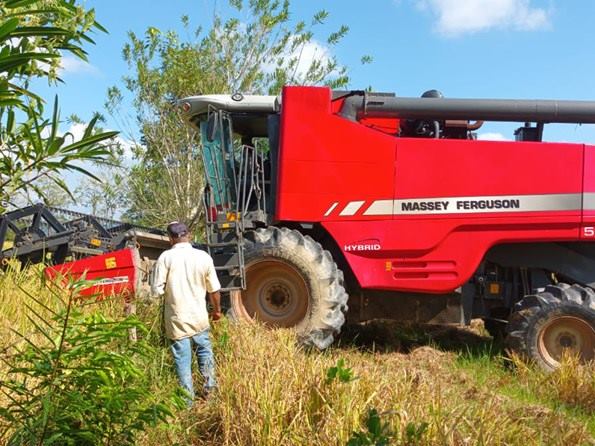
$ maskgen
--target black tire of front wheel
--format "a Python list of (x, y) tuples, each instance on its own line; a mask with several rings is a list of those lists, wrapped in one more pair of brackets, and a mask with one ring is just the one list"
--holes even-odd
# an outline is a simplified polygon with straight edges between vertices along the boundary
[[(269, 227), (247, 232), (244, 237), (245, 243), (245, 261), (248, 278), (250, 274), (250, 268), (258, 262), (267, 261), (277, 262), (289, 265), (298, 273), (307, 288), (309, 296), (304, 296), (308, 301), (304, 317), (295, 326), (300, 342), (305, 345), (325, 349), (332, 343), (345, 321), (344, 313), (347, 309), (348, 296), (345, 290), (343, 273), (337, 266), (330, 253), (310, 237), (303, 234), (296, 230), (280, 227)], [(251, 321), (256, 315), (247, 313), (243, 300), (247, 294), (243, 292), (243, 298), (231, 300), (230, 316), (234, 319)], [(249, 278), (246, 285), (249, 291), (251, 286)]]

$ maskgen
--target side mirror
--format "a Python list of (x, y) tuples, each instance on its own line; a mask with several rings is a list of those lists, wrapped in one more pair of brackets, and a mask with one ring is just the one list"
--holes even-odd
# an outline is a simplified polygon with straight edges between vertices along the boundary
[(208, 118), (206, 132), (207, 141), (212, 142), (214, 141), (218, 131), (218, 122), (219, 122), (217, 113), (210, 113)]

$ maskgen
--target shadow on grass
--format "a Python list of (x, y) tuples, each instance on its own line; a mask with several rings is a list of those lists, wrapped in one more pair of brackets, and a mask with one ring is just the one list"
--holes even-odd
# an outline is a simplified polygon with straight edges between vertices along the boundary
[(376, 320), (358, 324), (350, 324), (343, 327), (337, 343), (338, 348), (355, 348), (362, 351), (371, 351), (385, 353), (397, 352), (402, 353), (409, 353), (419, 347), (427, 346), (441, 350), (454, 352), (462, 355), (474, 357), (494, 357), (503, 355), (502, 343), (483, 333), (478, 328), (462, 327), (446, 325), (414, 324), (385, 320)]

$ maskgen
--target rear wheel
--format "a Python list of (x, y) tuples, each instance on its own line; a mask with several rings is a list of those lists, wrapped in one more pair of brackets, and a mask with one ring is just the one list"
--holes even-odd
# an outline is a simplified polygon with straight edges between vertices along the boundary
[(343, 274), (337, 267), (329, 252), (324, 250), (321, 245), (298, 231), (285, 228), (268, 227), (247, 233), (245, 237), (246, 289), (241, 293), (232, 294), (231, 307), (232, 317), (244, 320), (258, 320), (272, 327), (295, 327), (302, 343), (323, 349), (332, 343), (335, 334), (339, 332), (345, 320), (343, 312), (347, 310), (347, 296), (343, 283)]
[(577, 355), (582, 362), (587, 362), (595, 359), (595, 293), (592, 289), (575, 285), (560, 284), (547, 286), (544, 291), (534, 295), (527, 296), (517, 304), (508, 324), (506, 343), (510, 349), (535, 362), (542, 368), (550, 371), (557, 368), (565, 351)]

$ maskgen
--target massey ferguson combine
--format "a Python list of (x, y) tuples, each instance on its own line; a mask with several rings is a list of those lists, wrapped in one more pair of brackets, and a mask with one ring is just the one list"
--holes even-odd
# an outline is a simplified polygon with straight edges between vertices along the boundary
[[(399, 98), (392, 94), (332, 91), (328, 88), (286, 87), (281, 97), (226, 95), (196, 96), (178, 101), (189, 122), (201, 131), (206, 178), (207, 244), (225, 288), (231, 291), (231, 309), (236, 317), (261, 320), (273, 326), (295, 327), (305, 343), (325, 349), (348, 317), (355, 321), (383, 318), (435, 323), (469, 323), (471, 318), (483, 318), (489, 331), (503, 333), (508, 346), (548, 369), (556, 368), (565, 349), (588, 361), (595, 356), (595, 145), (541, 142), (545, 123), (595, 123), (595, 102), (446, 99), (434, 90), (419, 98)], [(521, 122), (512, 142), (477, 141), (475, 133), (484, 121)]]

